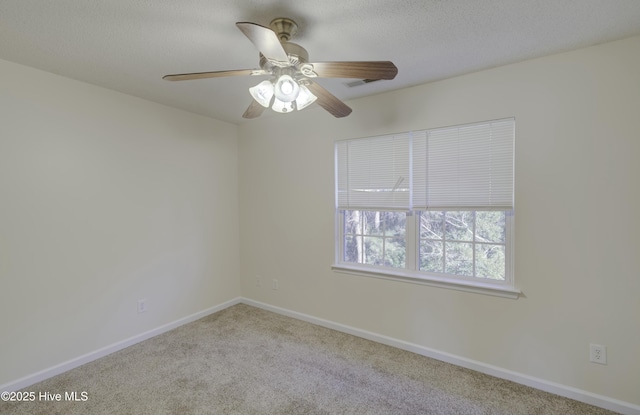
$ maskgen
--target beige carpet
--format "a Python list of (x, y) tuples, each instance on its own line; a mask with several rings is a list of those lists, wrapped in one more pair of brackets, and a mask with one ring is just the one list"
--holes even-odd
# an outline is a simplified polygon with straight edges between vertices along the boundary
[(11, 403), (0, 402), (1, 414), (279, 414), (478, 414), (497, 415), (536, 414), (589, 415), (613, 413), (601, 409), (387, 346), (245, 305), (240, 304), (29, 387), (26, 391), (57, 393), (86, 392), (87, 401)]

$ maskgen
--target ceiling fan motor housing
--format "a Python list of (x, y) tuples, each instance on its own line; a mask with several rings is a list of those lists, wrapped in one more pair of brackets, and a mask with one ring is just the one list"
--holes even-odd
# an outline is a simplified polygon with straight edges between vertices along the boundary
[[(301, 46), (297, 44), (289, 42), (283, 42), (282, 46), (290, 60), (290, 65), (293, 66), (304, 63), (308, 62), (309, 60), (308, 52)], [(265, 70), (272, 70), (276, 66), (270, 61), (260, 52), (260, 59), (259, 63), (261, 68)]]

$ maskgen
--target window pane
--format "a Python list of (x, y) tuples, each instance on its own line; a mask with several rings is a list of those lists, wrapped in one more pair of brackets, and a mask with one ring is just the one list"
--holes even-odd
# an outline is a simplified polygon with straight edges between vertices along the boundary
[(445, 213), (445, 239), (449, 240), (464, 241), (473, 241), (473, 211), (463, 211), (451, 212), (449, 211)]
[(402, 212), (383, 212), (383, 218), (385, 229), (385, 236), (392, 236), (404, 238), (405, 234), (406, 222), (406, 213)]
[(478, 211), (476, 214), (476, 242), (492, 242), (505, 243), (505, 233), (506, 213), (503, 211)]
[(473, 244), (469, 243), (447, 242), (445, 247), (446, 255), (445, 273), (464, 276), (473, 276)]
[(344, 214), (343, 255), (342, 261), (398, 268), (406, 268), (406, 213), (399, 212), (345, 210)]
[(361, 234), (361, 215), (360, 211), (354, 210), (345, 210), (344, 213), (344, 220), (345, 234)]
[(361, 237), (351, 236), (353, 235), (346, 235), (344, 241), (344, 261), (348, 262), (359, 263), (361, 262), (359, 256), (360, 249), (358, 249), (358, 242), (362, 243), (361, 242)]
[(376, 211), (363, 211), (362, 214), (363, 218), (364, 232), (365, 235), (384, 235), (382, 212)]
[(505, 280), (505, 245), (480, 244), (476, 244), (476, 277), (500, 280)]
[(379, 237), (368, 237), (364, 236), (364, 255), (362, 263), (366, 264), (375, 265), (384, 265), (383, 252), (383, 238)]
[(425, 239), (442, 239), (443, 233), (443, 218), (444, 212), (438, 211), (428, 211), (420, 213), (420, 238)]
[(420, 270), (430, 272), (438, 272), (442, 273), (444, 271), (443, 262), (444, 258), (443, 253), (443, 243), (439, 241), (431, 241), (427, 240), (420, 242), (420, 257), (419, 261), (420, 265)]
[(385, 264), (383, 265), (398, 268), (405, 268), (405, 263), (406, 254), (405, 239), (403, 238), (389, 238), (385, 240)]

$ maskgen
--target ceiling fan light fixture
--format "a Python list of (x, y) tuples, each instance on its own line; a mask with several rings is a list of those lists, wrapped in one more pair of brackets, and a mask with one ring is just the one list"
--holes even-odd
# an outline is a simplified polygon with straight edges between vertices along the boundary
[(317, 97), (309, 91), (309, 89), (304, 85), (300, 85), (300, 91), (297, 99), (296, 100), (296, 104), (297, 110), (301, 110), (312, 104), (312, 103), (316, 101)]
[(291, 103), (297, 99), (300, 92), (300, 87), (296, 81), (289, 75), (286, 74), (279, 77), (274, 86), (274, 92), (277, 99), (283, 102)]
[(261, 105), (266, 108), (268, 108), (271, 102), (271, 100), (274, 94), (274, 87), (271, 81), (266, 80), (253, 87), (249, 88), (249, 91), (252, 97)]

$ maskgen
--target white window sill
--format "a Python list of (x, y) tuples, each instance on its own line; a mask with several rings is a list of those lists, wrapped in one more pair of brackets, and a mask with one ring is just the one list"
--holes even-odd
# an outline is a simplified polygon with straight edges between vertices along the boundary
[(513, 299), (517, 299), (522, 294), (520, 290), (508, 285), (499, 283), (491, 283), (480, 281), (472, 281), (456, 280), (434, 276), (430, 276), (406, 270), (398, 270), (386, 268), (378, 268), (362, 266), (355, 264), (334, 264), (331, 270), (341, 273), (378, 278), (437, 287), (457, 290), (501, 297)]

